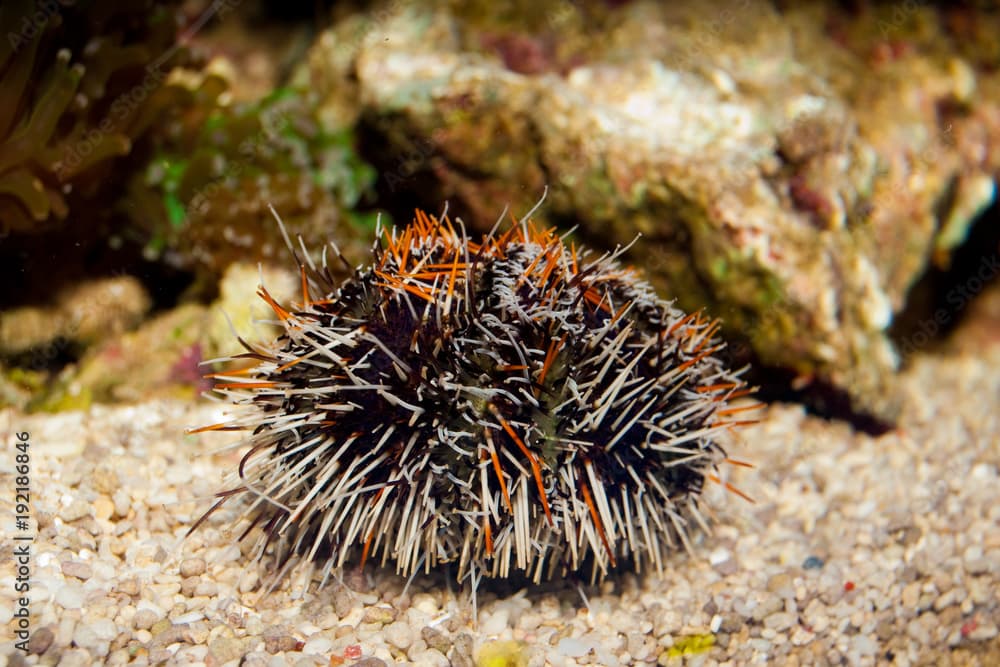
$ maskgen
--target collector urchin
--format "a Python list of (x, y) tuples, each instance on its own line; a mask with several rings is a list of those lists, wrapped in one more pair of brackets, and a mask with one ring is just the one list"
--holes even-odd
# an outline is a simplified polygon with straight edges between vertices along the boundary
[(231, 498), (243, 497), (249, 527), (240, 539), (256, 534), (256, 555), (273, 554), (279, 563), (296, 556), (322, 563), (326, 575), (347, 563), (375, 559), (404, 575), (446, 563), (457, 563), (458, 578), (523, 574), (536, 582), (584, 570), (598, 580), (621, 561), (662, 571), (667, 552), (689, 543), (689, 527), (706, 524), (696, 502), (704, 484), (726, 458), (717, 441), (719, 431), (744, 423), (734, 414), (754, 406), (733, 407), (727, 402), (750, 391), (719, 357), (718, 323), (674, 308), (611, 253), (594, 258), (554, 233), (524, 222), (473, 243), (458, 224), (419, 212), (407, 229), (379, 229), (371, 262), (338, 287), (325, 259), (314, 264), (303, 247), (301, 303), (285, 308), (260, 288), (285, 330), (271, 345), (240, 342), (246, 351), (222, 361), (252, 365), (214, 374), (218, 391), (251, 408), (232, 421), (197, 430), (248, 430), (248, 450), (219, 500), (198, 523)]

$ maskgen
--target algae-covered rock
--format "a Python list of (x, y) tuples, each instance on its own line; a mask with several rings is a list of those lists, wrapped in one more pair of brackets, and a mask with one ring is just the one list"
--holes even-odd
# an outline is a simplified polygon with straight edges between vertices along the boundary
[[(209, 306), (189, 302), (155, 315), (131, 329), (118, 325), (113, 313), (122, 309), (115, 303), (106, 303), (89, 315), (71, 312), (61, 317), (67, 320), (66, 331), (75, 332), (82, 354), (77, 362), (68, 364), (52, 381), (43, 373), (16, 367), (0, 368), (0, 401), (34, 410), (53, 411), (84, 408), (94, 403), (135, 402), (153, 397), (193, 398), (211, 388), (212, 382), (203, 376), (214, 370), (203, 361), (242, 351), (233, 332), (249, 341), (268, 341), (276, 335), (277, 328), (266, 323), (274, 319), (274, 313), (256, 293), (261, 284), (275, 298), (284, 303), (299, 297), (298, 276), (286, 268), (260, 267), (246, 263), (235, 263), (227, 271), (220, 285), (220, 297)], [(103, 337), (82, 339), (82, 332), (103, 329)], [(91, 317), (104, 312), (103, 328)], [(27, 317), (21, 314), (16, 321), (27, 321)]]
[(193, 398), (209, 386), (201, 380), (204, 370), (199, 366), (204, 357), (201, 350), (208, 323), (206, 307), (198, 304), (185, 304), (149, 319), (134, 331), (126, 332), (88, 350), (78, 363), (67, 367), (52, 390), (39, 398), (32, 408), (53, 411), (86, 406), (93, 402), (135, 402), (153, 397), (186, 397)]
[(687, 309), (705, 308), (724, 319), (731, 334), (749, 341), (762, 363), (794, 370), (803, 384), (832, 387), (847, 394), (853, 412), (891, 421), (897, 409), (892, 389), (898, 358), (885, 332), (929, 258), (946, 264), (950, 249), (961, 243), (971, 221), (994, 198), (994, 179), (1000, 165), (997, 75), (966, 60), (932, 7), (916, 3), (904, 12), (864, 5), (853, 13), (830, 3), (789, 4), (784, 12), (761, 0), (724, 3), (432, 3), (384, 3), (361, 17), (347, 19), (318, 40), (301, 77), (307, 77), (334, 117), (358, 115), (379, 140), (383, 190), (398, 194), (414, 188), (426, 200), (445, 200), (474, 227), (488, 229), (506, 204), (523, 213), (550, 187), (541, 215), (572, 226), (591, 244), (610, 246), (644, 235), (630, 256)]
[(213, 358), (239, 352), (238, 336), (248, 341), (270, 341), (277, 337), (282, 328), (277, 325), (265, 324), (275, 320), (274, 312), (257, 293), (262, 286), (278, 303), (289, 303), (301, 299), (299, 276), (292, 271), (294, 264), (289, 260), (287, 267), (260, 266), (244, 262), (230, 264), (219, 284), (219, 298), (209, 307), (209, 322), (206, 340), (206, 358)]
[[(134, 327), (151, 307), (151, 299), (143, 285), (133, 276), (118, 276), (90, 280), (60, 290), (51, 303), (20, 306), (0, 312), (0, 356), (34, 355), (44, 356), (45, 348), (60, 343), (76, 347), (84, 347)], [(42, 366), (41, 362), (20, 365), (31, 367)]]
[(151, 158), (144, 168), (131, 175), (121, 208), (149, 237), (145, 255), (184, 269), (218, 277), (230, 263), (250, 257), (272, 261), (286, 258), (285, 244), (271, 208), (279, 214), (292, 238), (301, 235), (312, 247), (335, 238), (351, 253), (353, 240), (367, 235), (375, 217), (354, 210), (369, 194), (375, 175), (372, 167), (357, 156), (351, 129), (327, 124), (317, 117), (309, 92), (284, 86), (257, 100), (229, 104), (224, 67), (216, 62), (200, 73), (189, 73), (185, 80), (189, 98), (173, 114), (174, 118), (152, 137)]
[(0, 363), (0, 407), (14, 407), (23, 411), (30, 404), (32, 397), (45, 389), (47, 376), (43, 371), (32, 370), (19, 367), (7, 367)]

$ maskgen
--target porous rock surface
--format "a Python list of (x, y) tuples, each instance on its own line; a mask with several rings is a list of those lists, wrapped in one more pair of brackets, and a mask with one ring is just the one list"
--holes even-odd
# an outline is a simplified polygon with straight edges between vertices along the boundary
[(374, 131), (384, 191), (445, 199), (473, 225), (487, 229), (506, 204), (522, 214), (549, 188), (542, 216), (573, 226), (593, 245), (624, 244), (643, 233), (631, 256), (689, 310), (703, 307), (724, 319), (731, 334), (747, 340), (763, 363), (794, 370), (804, 382), (815, 381), (847, 393), (852, 410), (891, 422), (897, 414), (896, 354), (885, 334), (894, 313), (904, 306), (908, 288), (932, 260), (944, 264), (978, 212), (992, 201), (1000, 161), (1000, 81), (987, 37), (997, 18), (923, 3), (863, 4), (853, 12), (832, 3), (788, 3), (784, 11), (762, 0), (603, 3), (437, 3), (422, 1), (380, 3), (365, 13), (346, 17), (318, 39), (300, 75), (324, 100), (324, 113), (336, 124), (360, 119)]

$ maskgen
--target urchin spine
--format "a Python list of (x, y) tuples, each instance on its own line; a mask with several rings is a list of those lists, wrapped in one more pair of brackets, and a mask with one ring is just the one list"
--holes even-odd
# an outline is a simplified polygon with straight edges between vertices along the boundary
[(619, 251), (592, 259), (552, 231), (522, 223), (474, 243), (445, 216), (440, 220), (419, 212), (406, 230), (379, 230), (371, 266), (356, 269), (352, 278), (337, 288), (325, 255), (317, 267), (302, 248), (302, 303), (288, 310), (261, 289), (285, 331), (273, 345), (243, 344), (246, 352), (224, 360), (228, 365), (251, 359), (256, 365), (215, 374), (218, 392), (254, 408), (232, 421), (199, 429), (250, 430), (247, 454), (211, 512), (236, 494), (249, 497), (244, 516), (259, 533), (257, 556), (273, 543), (279, 561), (295, 555), (325, 560), (325, 575), (356, 557), (362, 564), (373, 557), (406, 575), (456, 561), (459, 579), (480, 573), (499, 578), (520, 570), (536, 582), (589, 566), (592, 578), (601, 578), (624, 557), (662, 573), (667, 552), (689, 544), (690, 521), (708, 528), (696, 502), (703, 483), (725, 457), (715, 438), (719, 431), (743, 423), (729, 416), (753, 406), (727, 407), (727, 402), (750, 391), (719, 357), (718, 323), (676, 309), (618, 261)]

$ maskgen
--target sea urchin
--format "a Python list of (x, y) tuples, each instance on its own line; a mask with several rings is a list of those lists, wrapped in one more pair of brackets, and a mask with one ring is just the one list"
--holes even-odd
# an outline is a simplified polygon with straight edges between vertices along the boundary
[(337, 287), (325, 257), (318, 266), (301, 250), (302, 303), (287, 309), (260, 288), (285, 330), (270, 346), (241, 342), (246, 351), (223, 361), (253, 361), (253, 366), (215, 374), (217, 390), (252, 409), (232, 421), (197, 430), (248, 430), (247, 451), (228, 489), (198, 523), (233, 496), (246, 497), (247, 537), (257, 527), (257, 557), (272, 543), (279, 562), (298, 556), (325, 563), (325, 570), (374, 558), (406, 575), (444, 563), (458, 563), (458, 578), (523, 574), (536, 582), (585, 569), (597, 580), (622, 561), (661, 570), (668, 551), (689, 543), (688, 527), (706, 523), (697, 506), (698, 493), (725, 455), (714, 438), (719, 431), (740, 423), (726, 401), (750, 391), (719, 357), (718, 322), (682, 312), (656, 297), (650, 286), (616, 261), (620, 251), (593, 259), (555, 233), (524, 222), (473, 243), (460, 225), (419, 212), (405, 231), (380, 229), (370, 266), (354, 269), (352, 278)]

